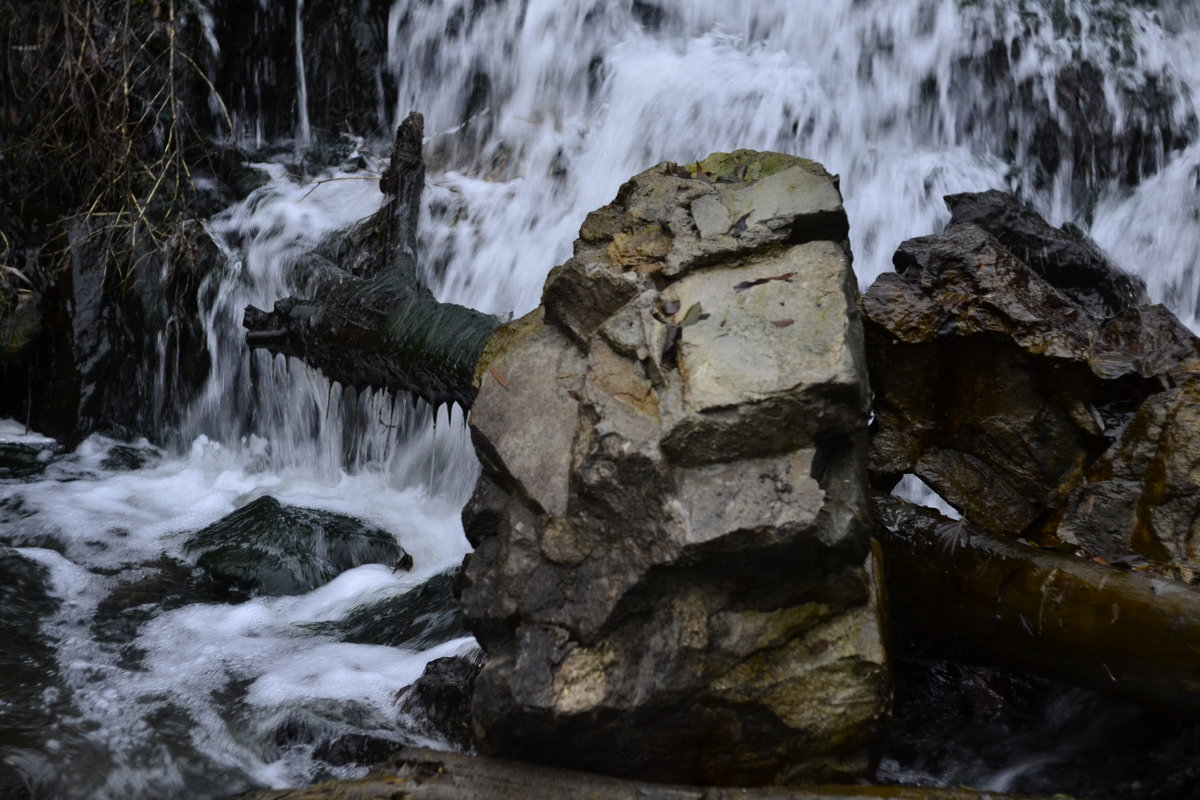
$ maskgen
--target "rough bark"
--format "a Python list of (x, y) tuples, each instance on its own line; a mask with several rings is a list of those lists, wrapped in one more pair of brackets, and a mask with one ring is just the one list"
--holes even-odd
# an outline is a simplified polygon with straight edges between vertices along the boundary
[(418, 278), (416, 235), (424, 171), (421, 149), (423, 121), (415, 111), (399, 126), (389, 165), (379, 184), (388, 199), (374, 218), (366, 223), (367, 235), (360, 240), (367, 251), (351, 255), (355, 263), (339, 267), (325, 262), (310, 298), (281, 298), (269, 313), (249, 305), (243, 318), (248, 346), (302, 359), (337, 382), (360, 389), (370, 387), (409, 392), (435, 405), (452, 402), (468, 408), (476, 395), (471, 376), (485, 343), (499, 321), (489, 315), (458, 305), (438, 302)]
[(1200, 713), (1200, 676), (1194, 667), (1200, 660), (1200, 591), (1179, 581), (1113, 567), (1017, 542), (897, 499), (876, 496), (892, 617), (912, 636), (952, 656), (1035, 672), (1175, 712)]
[(1012, 796), (961, 788), (940, 789), (888, 786), (826, 786), (802, 789), (781, 789), (708, 788), (652, 784), (529, 765), (507, 761), (425, 749), (405, 749), (384, 766), (362, 779), (350, 781), (332, 781), (301, 789), (251, 792), (240, 796), (245, 800), (834, 800), (1011, 800)]

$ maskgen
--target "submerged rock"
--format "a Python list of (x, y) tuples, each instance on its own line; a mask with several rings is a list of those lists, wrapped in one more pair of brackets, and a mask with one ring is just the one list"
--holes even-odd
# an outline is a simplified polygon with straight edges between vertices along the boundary
[[(974, 223), (954, 223), (942, 234), (905, 241), (895, 253), (896, 272), (880, 276), (862, 299), (876, 418), (870, 458), (875, 486), (889, 490), (902, 475), (913, 472), (974, 523), (995, 532), (1018, 535), (1032, 528), (1052, 528), (1057, 514), (1094, 460), (1104, 452), (1145, 398), (1172, 384), (1189, 381), (1200, 357), (1200, 342), (1162, 306), (1135, 305), (1143, 297), (1140, 283), (1110, 266), (1094, 245), (1075, 234), (1054, 230), (1017, 204), (986, 193), (980, 196), (955, 195), (947, 199), (957, 215), (982, 221), (1003, 240)], [(1036, 270), (1016, 256), (1006, 243), (1040, 264)]]
[(331, 726), (322, 720), (293, 717), (285, 720), (274, 730), (274, 745), (284, 750), (303, 750), (308, 752), (318, 768), (313, 780), (330, 779), (335, 774), (326, 767), (366, 766), (379, 763), (402, 748), (413, 744), (410, 738), (400, 740), (347, 731), (343, 726)]
[(845, 241), (847, 225), (835, 179), (816, 163), (780, 154), (738, 151), (686, 166), (661, 164), (626, 182), (613, 203), (587, 216), (572, 259), (549, 274), (541, 308), (495, 333), (476, 369), (480, 390), (471, 414), (472, 437), (484, 471), (463, 518), (475, 551), (465, 563), (460, 590), (468, 625), (488, 654), (471, 702), (477, 743), (481, 752), (655, 780), (729, 784), (761, 784), (862, 777), (870, 771), (887, 718), (889, 688), (865, 485), (866, 380), (856, 286)]
[(265, 595), (288, 595), (304, 593), (324, 584), (346, 570), (365, 564), (376, 563), (391, 565), (400, 558), (403, 551), (391, 534), (350, 517), (330, 512), (284, 505), (265, 495), (193, 535), (184, 546), (188, 553), (198, 555), (198, 564), (220, 581)]
[(91, 630), (98, 641), (124, 645), (133, 640), (143, 624), (159, 614), (194, 603), (231, 602), (242, 598), (201, 569), (170, 557), (164, 556), (155, 561), (142, 564), (127, 570), (116, 587), (97, 606)]
[(0, 479), (24, 478), (36, 475), (44, 471), (55, 453), (55, 443), (51, 441), (47, 445), (33, 444), (0, 440)]
[(452, 573), (444, 573), (433, 577), (421, 585), (404, 593), (353, 609), (343, 619), (304, 625), (310, 631), (334, 636), (344, 642), (414, 648), (423, 650), (467, 634), (463, 624), (463, 611), (452, 591)]
[(475, 681), (483, 665), (483, 655), (477, 651), (473, 654), (435, 659), (428, 664), (418, 680), (397, 695), (398, 708), (414, 725), (418, 733), (439, 738), (455, 747), (468, 751), (473, 745), (470, 708)]
[[(6, 753), (8, 749), (33, 746), (45, 726), (51, 724), (54, 713), (45, 693), (56, 681), (57, 667), (53, 645), (41, 632), (41, 620), (56, 611), (60, 602), (51, 592), (49, 570), (10, 547), (0, 546), (0, 642), (4, 642), (0, 649), (0, 753)], [(0, 764), (0, 789), (19, 784), (22, 780), (16, 774), (10, 775)]]

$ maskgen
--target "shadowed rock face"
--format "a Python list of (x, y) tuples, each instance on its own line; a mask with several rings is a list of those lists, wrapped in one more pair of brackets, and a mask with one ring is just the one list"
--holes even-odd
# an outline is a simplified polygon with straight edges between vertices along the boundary
[(1137, 305), (1148, 303), (1144, 281), (1121, 270), (1075, 225), (1068, 223), (1061, 228), (1052, 227), (1032, 209), (1019, 202), (1013, 195), (995, 190), (949, 195), (944, 199), (952, 214), (951, 226), (962, 223), (976, 224), (997, 238), (1005, 248), (1070, 299), (1099, 318), (1105, 318)]
[(1195, 584), (1200, 566), (1200, 505), (1196, 476), (1200, 468), (1200, 386), (1193, 382), (1148, 398), (1116, 442), (1095, 464), (1084, 481), (1072, 494), (1057, 533), (1062, 539), (1091, 553), (1108, 559), (1134, 553), (1170, 568), (1173, 574)]
[(489, 654), (472, 698), (476, 740), (482, 752), (654, 780), (753, 785), (863, 776), (870, 770), (890, 700), (865, 487), (866, 382), (855, 282), (845, 241), (847, 225), (835, 179), (814, 163), (778, 154), (737, 151), (683, 167), (664, 163), (631, 179), (613, 203), (587, 216), (572, 258), (548, 276), (542, 307), (494, 333), (475, 373), (480, 390), (471, 415), (472, 437), (485, 469), (463, 520), (475, 552), (465, 563), (459, 588), (468, 626)]
[(1030, 210), (996, 192), (946, 198), (956, 217), (979, 222), (953, 222), (945, 233), (904, 241), (895, 254), (896, 273), (882, 275), (862, 299), (876, 417), (871, 456), (872, 481), (887, 490), (905, 473), (916, 473), (976, 525), (1008, 535), (1052, 531), (1069, 496), (1146, 398), (1174, 383), (1189, 382), (1200, 352), (1195, 337), (1162, 306), (1138, 305), (1145, 297), (1140, 282), (1117, 269), (1078, 231), (1052, 228)]

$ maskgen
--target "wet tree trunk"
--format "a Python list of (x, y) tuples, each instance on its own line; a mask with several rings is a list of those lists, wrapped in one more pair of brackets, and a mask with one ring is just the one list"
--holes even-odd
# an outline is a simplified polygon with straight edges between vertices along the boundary
[(392, 761), (361, 780), (327, 782), (303, 789), (253, 792), (240, 796), (247, 800), (644, 800), (1013, 800), (1012, 796), (966, 789), (934, 789), (886, 786), (834, 786), (805, 789), (755, 789), (709, 788), (660, 785), (529, 765), (496, 759), (422, 749), (409, 749), (400, 752)]
[(1031, 671), (1173, 712), (1200, 713), (1200, 590), (1179, 581), (1121, 569), (1016, 542), (891, 497), (876, 496), (892, 617), (913, 636), (950, 656)]
[(494, 317), (463, 306), (438, 302), (418, 278), (416, 234), (425, 171), (421, 151), (423, 120), (415, 111), (399, 126), (389, 165), (379, 184), (387, 198), (379, 212), (365, 224), (367, 231), (361, 242), (370, 252), (359, 254), (353, 269), (344, 269), (324, 261), (310, 297), (279, 299), (270, 313), (249, 305), (244, 315), (247, 345), (304, 360), (333, 380), (360, 389), (371, 387), (412, 393), (436, 406), (454, 402), (468, 409), (475, 397), (472, 375), (486, 340), (499, 323)]

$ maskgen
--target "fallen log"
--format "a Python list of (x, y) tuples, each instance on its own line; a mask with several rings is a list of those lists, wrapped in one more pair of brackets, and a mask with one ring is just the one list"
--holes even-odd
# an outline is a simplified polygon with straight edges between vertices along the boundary
[[(331, 781), (300, 789), (255, 791), (238, 796), (244, 800), (1015, 800), (1013, 796), (967, 789), (932, 789), (892, 786), (830, 786), (801, 789), (769, 788), (765, 789), (709, 788), (653, 784), (469, 755), (425, 749), (406, 749), (362, 780)], [(1056, 795), (1056, 800), (1071, 800), (1063, 795)]]
[(875, 495), (892, 619), (914, 638), (954, 658), (1031, 671), (1172, 712), (1200, 713), (1200, 590), (1182, 582), (1142, 572), (1127, 571), (1004, 538), (893, 497)]
[(436, 407), (451, 402), (468, 409), (474, 398), (473, 371), (489, 335), (500, 324), (495, 317), (460, 305), (438, 302), (418, 278), (416, 232), (425, 172), (421, 152), (423, 129), (422, 116), (414, 112), (399, 126), (389, 165), (379, 184), (388, 199), (356, 238), (358, 249), (348, 255), (346, 268), (319, 259), (322, 268), (315, 270), (311, 298), (280, 298), (269, 312), (248, 305), (243, 321), (248, 346), (304, 360), (336, 382), (359, 389), (378, 388), (411, 393)]
[(271, 313), (248, 306), (244, 318), (248, 346), (301, 359), (338, 383), (358, 389), (377, 388), (413, 393), (435, 407), (451, 402), (468, 409), (476, 396), (471, 376), (486, 341), (499, 322), (492, 316), (465, 307), (436, 301), (427, 290), (398, 281), (393, 275), (369, 280), (345, 279), (331, 289), (328, 297), (321, 301), (287, 298), (277, 301)]

